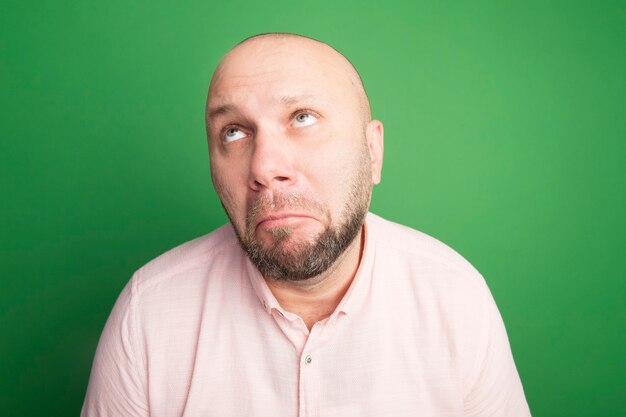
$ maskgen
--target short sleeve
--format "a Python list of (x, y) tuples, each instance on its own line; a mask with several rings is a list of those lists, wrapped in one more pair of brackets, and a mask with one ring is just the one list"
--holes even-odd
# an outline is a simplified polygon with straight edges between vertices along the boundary
[(134, 286), (134, 280), (130, 280), (119, 296), (107, 321), (99, 341), (94, 360), (85, 399), (80, 417), (149, 416), (145, 364), (140, 347), (140, 340), (137, 329), (134, 304), (136, 300)]
[(464, 416), (471, 417), (529, 417), (530, 413), (519, 376), (515, 366), (503, 321), (491, 294), (488, 290), (485, 298), (487, 314), (487, 342), (482, 356), (481, 365), (476, 379), (464, 401)]

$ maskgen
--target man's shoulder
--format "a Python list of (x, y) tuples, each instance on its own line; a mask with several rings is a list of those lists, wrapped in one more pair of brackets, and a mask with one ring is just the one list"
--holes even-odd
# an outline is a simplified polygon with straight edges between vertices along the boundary
[(231, 225), (228, 223), (207, 234), (181, 244), (153, 259), (137, 270), (133, 277), (134, 285), (138, 287), (152, 286), (168, 278), (209, 267), (211, 262), (219, 258), (224, 251), (238, 252), (238, 243)]
[[(371, 216), (369, 222), (372, 232), (373, 243), (376, 249), (374, 274), (384, 279), (379, 279), (380, 283), (393, 281), (395, 285), (387, 285), (385, 291), (393, 291), (393, 300), (405, 300), (409, 303), (408, 312), (419, 306), (423, 307), (434, 303), (442, 309), (442, 320), (463, 323), (466, 316), (472, 312), (483, 311), (490, 302), (491, 295), (483, 276), (462, 256), (454, 250), (434, 237), (406, 226), (383, 219), (377, 216)], [(406, 296), (412, 294), (411, 298)]]
[(376, 242), (378, 246), (394, 252), (399, 256), (415, 262), (427, 262), (456, 270), (464, 275), (474, 276), (482, 282), (482, 276), (466, 259), (448, 245), (425, 233), (412, 228), (383, 218), (372, 213), (368, 213), (368, 221), (373, 230)]

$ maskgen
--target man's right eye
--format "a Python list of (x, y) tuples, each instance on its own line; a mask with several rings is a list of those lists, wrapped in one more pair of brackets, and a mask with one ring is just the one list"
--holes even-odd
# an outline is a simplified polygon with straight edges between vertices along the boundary
[(230, 127), (226, 129), (225, 129), (222, 136), (225, 143), (226, 142), (232, 142), (243, 138), (247, 135), (240, 129), (236, 127)]

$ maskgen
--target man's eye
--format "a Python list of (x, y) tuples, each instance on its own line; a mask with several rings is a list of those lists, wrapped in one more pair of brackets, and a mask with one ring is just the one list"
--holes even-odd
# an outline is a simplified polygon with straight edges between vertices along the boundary
[(223, 134), (223, 140), (226, 142), (232, 142), (243, 138), (247, 135), (240, 129), (235, 127), (231, 127), (231, 128), (226, 129)]
[(296, 115), (293, 120), (293, 126), (296, 127), (305, 127), (313, 124), (317, 122), (318, 118), (312, 114), (310, 113), (303, 112)]

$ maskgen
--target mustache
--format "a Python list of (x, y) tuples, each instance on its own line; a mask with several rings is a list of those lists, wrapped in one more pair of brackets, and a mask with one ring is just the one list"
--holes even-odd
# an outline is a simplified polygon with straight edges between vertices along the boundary
[(247, 211), (246, 218), (246, 229), (250, 230), (255, 227), (256, 219), (268, 212), (275, 211), (280, 211), (288, 209), (302, 209), (303, 211), (321, 214), (326, 212), (325, 207), (318, 202), (305, 196), (301, 193), (291, 192), (284, 192), (280, 193), (274, 193), (271, 195), (265, 195), (253, 201)]

